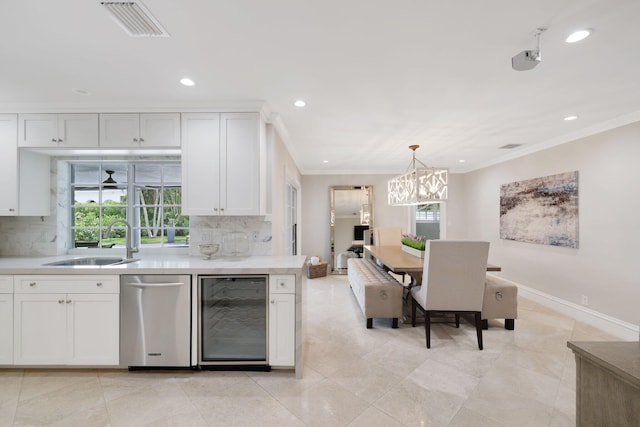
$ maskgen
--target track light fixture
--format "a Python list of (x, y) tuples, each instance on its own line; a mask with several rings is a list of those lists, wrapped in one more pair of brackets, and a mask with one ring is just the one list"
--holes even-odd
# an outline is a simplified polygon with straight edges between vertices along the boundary
[(548, 29), (544, 27), (537, 28), (534, 36), (536, 40), (537, 44), (535, 50), (525, 50), (512, 57), (512, 67), (514, 70), (521, 71), (531, 70), (541, 62), (540, 37), (543, 32), (547, 30)]

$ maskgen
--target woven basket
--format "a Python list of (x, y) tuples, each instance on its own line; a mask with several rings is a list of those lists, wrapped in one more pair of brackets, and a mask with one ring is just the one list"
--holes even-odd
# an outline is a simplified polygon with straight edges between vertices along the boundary
[(315, 265), (307, 264), (307, 277), (311, 279), (321, 277), (325, 277), (327, 274), (327, 262), (322, 262), (319, 264)]

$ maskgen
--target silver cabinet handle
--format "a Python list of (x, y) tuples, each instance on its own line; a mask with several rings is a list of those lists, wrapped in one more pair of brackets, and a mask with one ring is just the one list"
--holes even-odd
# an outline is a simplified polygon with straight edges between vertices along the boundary
[(271, 304), (275, 304), (275, 301), (273, 300), (270, 301)]
[(65, 142), (63, 140), (63, 139), (60, 138), (56, 141), (59, 143)]
[(133, 138), (134, 143), (135, 142), (138, 142), (138, 139), (137, 138)]
[(57, 142), (56, 138), (52, 138), (51, 141), (51, 142), (55, 142), (53, 143)]
[(59, 305), (60, 304), (63, 304), (65, 301), (62, 299), (58, 300)]
[(36, 282), (33, 282), (29, 283), (30, 288), (31, 287), (35, 287), (36, 286)]
[(140, 138), (139, 142), (140, 140), (140, 142), (144, 142), (144, 138)]
[(66, 303), (69, 304), (73, 301), (69, 299), (70, 300), (66, 300)]
[(284, 287), (286, 285), (285, 282), (281, 282), (279, 283), (281, 287)]
[(101, 282), (97, 282), (96, 285), (98, 287), (102, 287), (103, 285), (103, 283)]

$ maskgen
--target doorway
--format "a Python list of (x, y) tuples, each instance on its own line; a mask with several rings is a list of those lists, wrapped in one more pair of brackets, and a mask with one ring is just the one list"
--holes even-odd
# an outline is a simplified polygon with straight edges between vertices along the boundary
[(286, 183), (285, 208), (285, 214), (286, 218), (285, 223), (285, 255), (297, 255), (298, 251), (298, 242), (297, 211), (298, 195), (297, 188), (291, 183)]

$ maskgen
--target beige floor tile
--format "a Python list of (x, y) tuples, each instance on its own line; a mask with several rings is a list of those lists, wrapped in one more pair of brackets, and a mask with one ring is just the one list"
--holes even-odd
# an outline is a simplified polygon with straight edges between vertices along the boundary
[(183, 391), (179, 384), (169, 380), (167, 383), (161, 382), (156, 383), (151, 386), (133, 392), (129, 392), (118, 398), (106, 402), (110, 418), (113, 426), (132, 426), (151, 425), (163, 422), (168, 419), (178, 419), (183, 415), (190, 415), (197, 412), (196, 408)]
[[(29, 378), (29, 394), (21, 395), (16, 412), (14, 425), (63, 425), (67, 423), (79, 425), (84, 421), (94, 421), (99, 425), (104, 425), (107, 419), (106, 409), (102, 392), (97, 376), (89, 377), (84, 377), (82, 381), (74, 381), (65, 385), (60, 376), (35, 376), (26, 374), (25, 379)], [(34, 381), (37, 377), (42, 378), (43, 392), (39, 393), (33, 393)]]
[(361, 415), (348, 425), (348, 427), (402, 427), (402, 424), (388, 415), (374, 407), (368, 407)]
[(479, 413), (463, 407), (458, 412), (447, 427), (511, 427), (490, 418), (484, 416)]
[(455, 394), (450, 394), (439, 390), (427, 389), (408, 378), (392, 389), (376, 402), (373, 406), (408, 426), (447, 426), (464, 403), (465, 399)]
[(320, 383), (303, 391), (297, 396), (287, 396), (279, 398), (280, 402), (308, 426), (344, 426), (355, 420), (369, 405), (362, 399), (329, 379), (325, 379)]
[(388, 369), (383, 365), (372, 362), (366, 362), (360, 359), (345, 363), (328, 377), (330, 379), (370, 404), (376, 401), (390, 389), (397, 385), (404, 379), (404, 375), (400, 374)]

